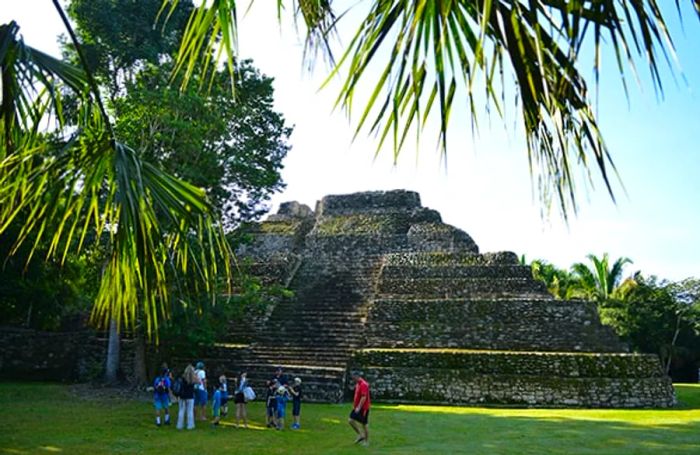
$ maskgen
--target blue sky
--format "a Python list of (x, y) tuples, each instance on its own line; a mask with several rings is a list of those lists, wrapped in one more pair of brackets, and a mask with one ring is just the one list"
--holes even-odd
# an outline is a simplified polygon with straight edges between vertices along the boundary
[[(513, 117), (509, 117), (507, 130), (497, 116), (483, 122), (478, 138), (471, 137), (467, 112), (456, 112), (452, 120), (447, 167), (435, 150), (435, 137), (425, 133), (419, 152), (408, 146), (394, 167), (389, 149), (374, 160), (375, 140), (362, 135), (352, 142), (353, 122), (332, 108), (339, 84), (318, 92), (327, 70), (321, 63), (311, 75), (302, 65), (302, 46), (289, 17), (279, 27), (273, 1), (257, 2), (240, 23), (240, 54), (252, 58), (263, 72), (275, 78), (276, 107), (295, 128), (283, 174), (288, 189), (273, 199), (275, 205), (287, 200), (298, 200), (311, 206), (324, 195), (379, 189), (406, 188), (420, 192), (424, 205), (440, 210), (444, 220), (468, 232), (483, 251), (511, 250), (530, 259), (543, 258), (563, 267), (584, 259), (587, 253), (629, 257), (635, 262), (625, 270), (629, 273), (637, 270), (671, 279), (700, 275), (700, 209), (700, 47), (700, 22), (693, 16), (690, 2), (684, 2), (685, 23), (682, 31), (676, 13), (668, 15), (685, 80), (674, 81), (663, 63), (664, 97), (659, 99), (650, 80), (644, 61), (637, 61), (642, 87), (630, 80), (630, 100), (626, 100), (611, 53), (604, 54), (598, 110), (601, 128), (626, 189), (626, 194), (617, 186), (618, 203), (613, 205), (599, 178), (594, 178), (595, 188), (579, 192), (579, 213), (566, 224), (555, 214), (542, 219), (539, 203), (529, 175), (522, 131), (513, 127)], [(63, 30), (49, 0), (22, 1), (0, 0), (0, 22), (16, 18), (27, 42), (43, 50), (56, 52), (55, 36)], [(340, 42), (349, 42), (351, 18), (340, 29)], [(43, 14), (34, 18), (39, 5)]]

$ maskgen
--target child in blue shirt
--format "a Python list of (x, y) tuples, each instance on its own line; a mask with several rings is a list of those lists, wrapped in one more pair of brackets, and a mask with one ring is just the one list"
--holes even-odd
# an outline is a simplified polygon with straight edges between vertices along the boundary
[(281, 431), (284, 427), (284, 419), (286, 415), (286, 405), (289, 400), (289, 393), (287, 387), (280, 385), (276, 391), (277, 417), (277, 429)]
[(161, 418), (161, 412), (164, 412), (164, 422), (166, 426), (170, 424), (169, 406), (170, 402), (169, 397), (169, 391), (171, 387), (170, 373), (168, 369), (164, 368), (159, 376), (155, 378), (153, 385), (154, 389), (154, 405), (156, 417), (156, 425), (160, 426), (162, 421)]
[(221, 412), (222, 400), (224, 391), (223, 391), (226, 386), (225, 383), (222, 383), (220, 381), (213, 395), (212, 400), (212, 408), (214, 420), (212, 421), (212, 425), (215, 426), (219, 425), (220, 420), (221, 416)]

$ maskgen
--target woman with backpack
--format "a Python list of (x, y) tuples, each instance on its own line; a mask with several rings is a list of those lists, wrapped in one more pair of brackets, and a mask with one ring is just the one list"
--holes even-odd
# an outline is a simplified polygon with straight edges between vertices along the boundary
[(190, 363), (186, 368), (181, 378), (176, 379), (181, 383), (173, 385), (173, 392), (177, 391), (179, 398), (179, 405), (178, 420), (176, 428), (180, 430), (184, 428), (186, 416), (187, 429), (190, 430), (195, 428), (194, 412), (194, 386), (197, 379), (194, 368)]

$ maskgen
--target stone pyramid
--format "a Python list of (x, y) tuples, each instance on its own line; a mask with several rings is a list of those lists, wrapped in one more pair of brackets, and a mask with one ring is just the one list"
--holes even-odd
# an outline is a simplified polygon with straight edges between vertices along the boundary
[(252, 228), (253, 243), (240, 248), (239, 257), (266, 282), (276, 282), (292, 290), (295, 297), (272, 304), (233, 327), (229, 338), (210, 350), (209, 362), (233, 373), (245, 368), (258, 383), (271, 376), (273, 365), (281, 365), (304, 380), (307, 399), (335, 402), (347, 395), (347, 373), (351, 367), (361, 369), (372, 386), (373, 400), (408, 403), (485, 403), (539, 406), (623, 407), (668, 407), (675, 403), (673, 388), (655, 355), (631, 354), (609, 328), (601, 324), (593, 302), (554, 300), (543, 285), (532, 278), (530, 267), (519, 264), (515, 253), (481, 253), (469, 234), (442, 222), (438, 212), (422, 207), (418, 193), (406, 191), (387, 191), (323, 197), (314, 210), (294, 202), (283, 204), (278, 213)]

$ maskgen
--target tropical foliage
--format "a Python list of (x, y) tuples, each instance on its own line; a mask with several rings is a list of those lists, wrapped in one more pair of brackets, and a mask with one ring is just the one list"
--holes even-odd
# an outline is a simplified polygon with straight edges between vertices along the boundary
[(609, 257), (606, 252), (601, 258), (591, 254), (587, 256), (593, 267), (591, 267), (584, 263), (575, 263), (571, 268), (573, 279), (570, 289), (570, 296), (586, 298), (598, 302), (604, 302), (610, 299), (624, 298), (626, 293), (635, 285), (634, 279), (629, 279), (623, 280), (623, 269), (626, 264), (630, 264), (633, 262), (628, 258), (624, 257), (618, 258), (611, 266)]
[[(97, 243), (104, 233), (108, 238), (107, 258), (92, 315), (93, 321), (104, 324), (110, 319), (129, 325), (141, 314), (149, 333), (156, 333), (159, 320), (168, 314), (169, 290), (166, 277), (171, 273), (194, 274), (199, 277), (198, 286), (213, 292), (221, 266), (227, 276), (230, 252), (222, 228), (204, 191), (173, 176), (142, 160), (140, 154), (116, 135), (96, 83), (82, 54), (78, 53), (81, 67), (74, 66), (47, 55), (25, 44), (19, 35), (19, 25), (11, 23), (0, 26), (0, 76), (2, 80), (2, 97), (0, 104), (0, 234), (19, 216), (26, 216), (12, 249), (13, 254), (31, 238), (33, 253), (44, 240), (48, 242), (46, 257), (64, 262), (70, 251), (82, 251), (89, 233)], [(75, 124), (67, 124), (63, 108), (64, 90), (76, 98)], [(53, 4), (67, 25), (67, 17), (56, 0)], [(52, 129), (50, 138), (41, 133), (48, 122)], [(80, 49), (72, 29), (68, 28), (74, 45)]]
[(636, 351), (658, 354), (666, 370), (674, 379), (682, 381), (695, 380), (700, 361), (700, 279), (690, 278), (676, 283), (653, 276), (646, 276), (639, 272), (625, 278), (623, 272), (624, 266), (631, 263), (630, 259), (623, 257), (611, 262), (607, 253), (602, 256), (588, 255), (590, 264), (576, 263), (569, 270), (561, 269), (545, 261), (539, 260), (531, 262), (533, 277), (545, 283), (552, 294), (559, 299), (586, 299), (595, 302), (602, 322), (608, 325)]
[[(450, 115), (456, 103), (467, 105), (476, 128), (480, 103), (505, 116), (508, 79), (515, 83), (518, 110), (526, 136), (531, 169), (537, 177), (545, 203), (556, 201), (565, 216), (575, 206), (576, 171), (580, 169), (587, 180), (596, 168), (611, 194), (612, 161), (601, 136), (579, 60), (588, 42), (594, 49), (593, 73), (598, 74), (602, 42), (613, 48), (623, 83), (637, 56), (644, 56), (656, 86), (661, 87), (659, 60), (673, 51), (664, 11), (656, 0), (592, 2), (493, 0), (387, 1), (371, 0), (367, 13), (330, 75), (346, 75), (337, 102), (350, 112), (358, 85), (369, 77), (371, 64), (378, 62), (384, 68), (365, 104), (356, 127), (380, 134), (380, 147), (389, 139), (397, 156), (411, 131), (418, 134), (430, 117), (437, 116), (441, 148), (446, 153)], [(169, 312), (168, 275), (195, 273), (202, 288), (213, 292), (221, 267), (228, 268), (230, 252), (214, 210), (204, 191), (144, 161), (139, 150), (119, 136), (103, 102), (96, 68), (105, 63), (120, 69), (127, 59), (101, 60), (98, 41), (90, 42), (90, 34), (81, 36), (90, 49), (84, 51), (58, 0), (51, 0), (76, 50), (75, 66), (55, 59), (24, 43), (14, 22), (0, 26), (0, 234), (21, 214), (27, 214), (11, 250), (12, 254), (31, 239), (33, 253), (46, 240), (46, 257), (64, 262), (70, 252), (81, 251), (87, 238), (108, 237), (107, 257), (92, 319), (103, 323), (112, 318), (131, 325), (142, 312), (149, 332), (155, 331), (159, 320)], [(203, 73), (216, 77), (217, 63), (223, 56), (235, 91), (238, 1), (211, 0), (191, 10), (174, 65), (183, 87)], [(293, 13), (306, 24), (308, 49), (331, 53), (329, 37), (343, 16), (335, 14), (332, 0), (291, 1)], [(181, 23), (187, 12), (183, 0), (163, 0), (158, 26)], [(166, 48), (179, 38), (179, 34), (163, 35), (162, 43)], [(73, 105), (70, 125), (64, 107), (68, 99)], [(277, 1), (279, 18), (290, 2)], [(154, 50), (135, 42), (129, 49)], [(684, 14), (680, 0), (676, 0), (675, 7)], [(127, 2), (113, 2), (117, 11)], [(41, 134), (49, 125), (52, 137)], [(692, 1), (700, 17), (700, 2)], [(206, 77), (199, 77), (199, 85), (206, 86)], [(75, 2), (89, 9), (90, 2)]]
[[(594, 85), (598, 82), (603, 44), (613, 49), (618, 73), (626, 89), (628, 73), (636, 73), (635, 62), (641, 56), (646, 62), (656, 87), (662, 89), (659, 61), (673, 55), (673, 42), (665, 18), (672, 12), (655, 0), (634, 1), (614, 0), (603, 2), (543, 0), (438, 0), (368, 0), (365, 4), (369, 7), (357, 30), (335, 64), (330, 76), (341, 75), (345, 78), (336, 103), (351, 112), (361, 82), (377, 77), (369, 70), (375, 64), (382, 68), (379, 78), (371, 81), (370, 95), (366, 98), (356, 127), (358, 134), (364, 127), (379, 136), (378, 149), (390, 140), (396, 158), (411, 131), (418, 135), (428, 119), (436, 115), (439, 125), (439, 143), (444, 154), (447, 150), (448, 126), (454, 106), (468, 106), (475, 129), (482, 109), (504, 116), (510, 95), (507, 81), (516, 85), (515, 101), (526, 136), (530, 168), (537, 178), (544, 203), (556, 202), (564, 215), (576, 207), (577, 170), (588, 180), (596, 168), (611, 195), (614, 165), (600, 132), (581, 60), (585, 47), (593, 47)], [(178, 53), (176, 70), (183, 72), (185, 85), (203, 60), (204, 68), (214, 68), (211, 56), (226, 57), (232, 78), (236, 53), (238, 12), (243, 2), (232, 0), (215, 0), (203, 3), (193, 11)], [(303, 19), (310, 53), (320, 50), (333, 58), (330, 38), (345, 14), (335, 14), (339, 1), (324, 0), (277, 1), (278, 18), (289, 4), (295, 17)], [(181, 1), (163, 0), (163, 17), (167, 17)], [(674, 1), (679, 14), (687, 14), (686, 3)], [(700, 19), (700, 2), (691, 1)]]

